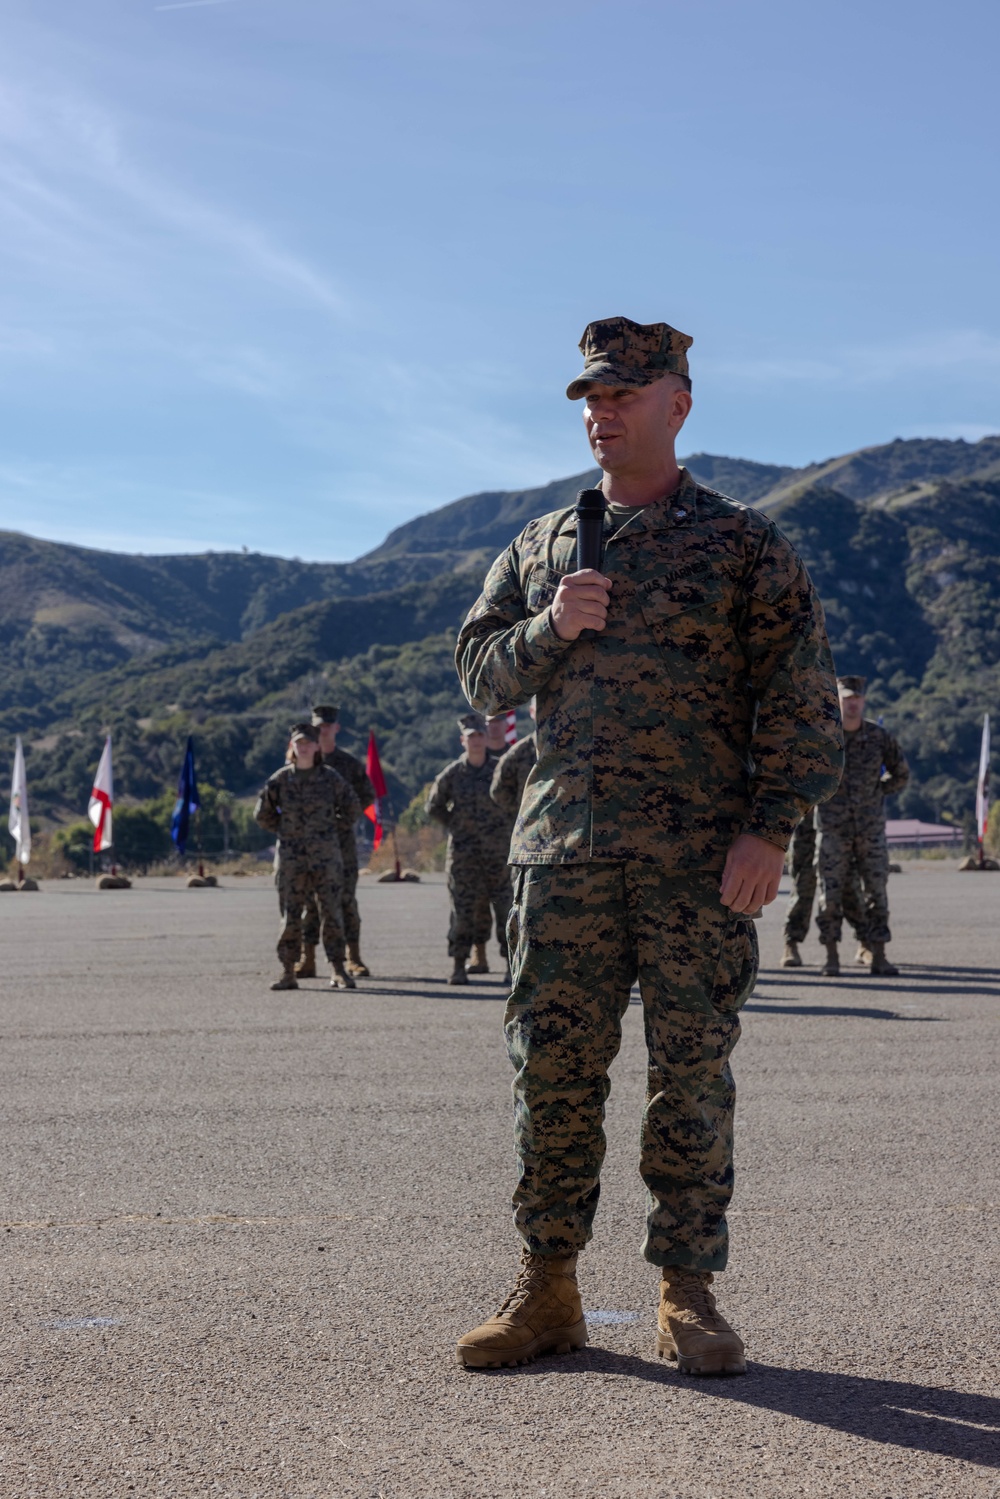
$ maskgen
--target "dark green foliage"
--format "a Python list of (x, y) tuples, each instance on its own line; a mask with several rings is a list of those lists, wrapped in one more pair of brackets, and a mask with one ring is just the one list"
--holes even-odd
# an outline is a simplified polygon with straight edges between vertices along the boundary
[(775, 509), (773, 517), (804, 558), (825, 607), (828, 631), (839, 671), (866, 674), (873, 700), (884, 704), (920, 681), (936, 646), (935, 632), (907, 586), (909, 553), (908, 529), (901, 517), (860, 505), (831, 489), (815, 488)]
[(56, 831), (53, 841), (55, 847), (78, 872), (90, 871), (94, 834), (94, 825), (88, 821), (78, 821)]
[[(596, 476), (594, 470), (539, 489), (472, 496), (397, 529), (378, 550), (352, 564), (318, 564), (242, 553), (168, 558), (121, 557), (0, 533), (0, 643), (6, 668), (0, 691), (0, 731), (11, 752), (14, 733), (24, 735), (32, 808), (44, 824), (79, 816), (84, 811), (105, 732), (113, 732), (118, 808), (139, 803), (165, 833), (187, 735), (193, 733), (205, 807), (189, 848), (221, 853), (224, 826), (214, 807), (215, 786), (237, 796), (230, 827), (233, 849), (261, 848), (269, 841), (250, 819), (254, 793), (284, 759), (287, 729), (315, 700), (340, 702), (343, 747), (363, 758), (370, 728), (375, 728), (395, 808), (420, 825), (413, 798), (459, 750), (455, 718), (466, 707), (451, 661), (456, 628), (477, 593), (488, 562), (530, 518), (571, 502)], [(898, 442), (799, 471), (699, 453), (690, 469), (711, 486), (768, 509), (805, 556), (824, 602), (838, 668), (870, 676), (870, 709), (903, 739), (915, 780), (899, 802), (900, 815), (965, 818), (973, 799), (982, 711), (996, 711), (1000, 692), (1000, 437), (974, 444), (929, 440)]]
[(115, 809), (113, 821), (114, 851), (115, 861), (128, 868), (143, 870), (167, 857), (172, 847), (168, 833), (146, 808), (140, 807), (121, 807)]

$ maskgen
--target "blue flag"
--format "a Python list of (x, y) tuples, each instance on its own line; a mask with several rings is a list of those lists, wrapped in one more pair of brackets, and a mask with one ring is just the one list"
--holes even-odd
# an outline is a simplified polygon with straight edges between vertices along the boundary
[(171, 837), (181, 854), (185, 853), (188, 836), (191, 816), (200, 809), (194, 762), (193, 739), (189, 736), (184, 760), (178, 784), (178, 796), (171, 821)]

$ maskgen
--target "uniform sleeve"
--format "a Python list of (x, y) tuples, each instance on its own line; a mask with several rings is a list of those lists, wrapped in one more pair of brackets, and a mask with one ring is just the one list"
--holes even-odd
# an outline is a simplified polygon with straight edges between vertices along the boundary
[(516, 542), (494, 562), (486, 578), (483, 591), (470, 612), (460, 632), (456, 649), (456, 664), (462, 687), (471, 705), (483, 713), (494, 714), (523, 705), (549, 681), (564, 655), (576, 642), (560, 640), (551, 626), (551, 606), (529, 617), (519, 578)]
[(354, 789), (347, 780), (341, 777), (342, 786), (339, 788), (338, 815), (351, 831), (362, 814), (362, 808), (358, 797)]
[(517, 768), (512, 750), (508, 751), (499, 760), (494, 771), (490, 789), (491, 800), (511, 822), (516, 818), (520, 803)]
[(344, 762), (346, 770), (344, 777), (352, 787), (360, 803), (362, 813), (367, 806), (372, 805), (375, 799), (375, 793), (364, 766), (358, 758), (351, 756), (348, 762)]
[(366, 807), (373, 805), (376, 799), (375, 790), (364, 768), (359, 766), (359, 771), (354, 789), (355, 789), (360, 805), (362, 814)]
[(747, 605), (743, 629), (756, 708), (751, 748), (753, 767), (750, 783), (751, 804), (744, 830), (786, 849), (794, 828), (809, 808), (828, 800), (837, 791), (843, 768), (843, 732), (834, 670), (821, 604), (800, 558), (776, 528), (769, 526), (745, 580)]
[(882, 777), (880, 784), (884, 796), (895, 795), (908, 784), (910, 777), (910, 770), (900, 745), (893, 735), (886, 733), (883, 761), (887, 774)]
[(428, 794), (425, 805), (426, 815), (449, 829), (453, 819), (454, 810), (451, 804), (451, 787), (449, 771), (445, 769), (435, 780)]
[(278, 798), (278, 786), (270, 779), (265, 785), (261, 792), (254, 809), (254, 816), (257, 823), (271, 833), (276, 834), (280, 832), (281, 813)]

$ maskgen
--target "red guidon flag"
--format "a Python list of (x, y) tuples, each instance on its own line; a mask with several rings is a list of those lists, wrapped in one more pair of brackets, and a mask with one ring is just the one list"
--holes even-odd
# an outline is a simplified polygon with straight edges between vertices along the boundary
[(113, 790), (111, 735), (106, 738), (89, 802), (88, 814), (95, 827), (93, 848), (96, 853), (104, 851), (112, 847), (112, 824)]
[(364, 810), (364, 815), (370, 819), (374, 826), (374, 849), (379, 847), (383, 837), (383, 827), (381, 813), (381, 805), (388, 795), (388, 791), (381, 765), (374, 733), (370, 732), (367, 752), (366, 771), (375, 793), (375, 801)]
[(508, 746), (513, 746), (517, 741), (516, 710), (511, 710), (506, 713), (505, 730), (505, 741)]

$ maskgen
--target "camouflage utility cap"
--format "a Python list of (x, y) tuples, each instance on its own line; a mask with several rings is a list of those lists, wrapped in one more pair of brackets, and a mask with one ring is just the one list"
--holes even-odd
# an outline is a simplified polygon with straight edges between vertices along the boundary
[(689, 377), (687, 353), (694, 339), (664, 323), (641, 325), (625, 317), (615, 317), (594, 322), (587, 326), (579, 345), (585, 361), (584, 373), (569, 383), (566, 393), (571, 401), (581, 398), (591, 382), (610, 385), (645, 386), (669, 373)]
[(302, 721), (292, 725), (289, 736), (290, 740), (305, 739), (318, 744), (318, 734), (313, 724)]
[(867, 678), (860, 675), (842, 675), (837, 677), (838, 692), (840, 696), (857, 695), (861, 696), (865, 695), (867, 686)]
[(461, 732), (469, 732), (486, 733), (486, 721), (478, 712), (470, 712), (460, 716), (457, 721)]
[(312, 724), (316, 726), (324, 724), (335, 724), (338, 720), (339, 707), (328, 705), (319, 705), (312, 708)]

